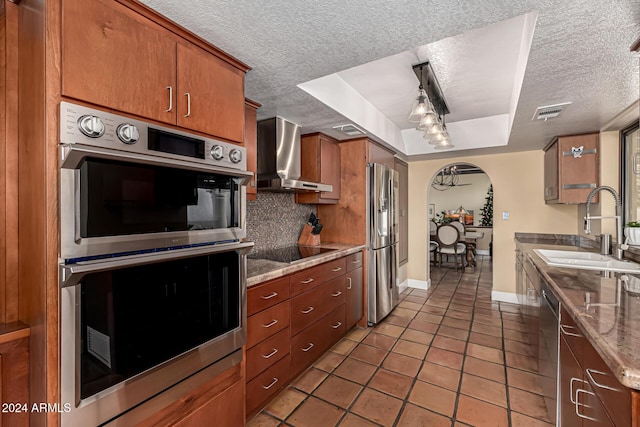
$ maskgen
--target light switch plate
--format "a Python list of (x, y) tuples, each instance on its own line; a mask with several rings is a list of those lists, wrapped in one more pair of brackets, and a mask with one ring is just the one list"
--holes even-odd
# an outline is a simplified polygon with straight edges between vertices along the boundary
[(502, 219), (505, 220), (509, 220), (510, 213), (508, 212), (510, 211), (503, 211), (502, 214)]

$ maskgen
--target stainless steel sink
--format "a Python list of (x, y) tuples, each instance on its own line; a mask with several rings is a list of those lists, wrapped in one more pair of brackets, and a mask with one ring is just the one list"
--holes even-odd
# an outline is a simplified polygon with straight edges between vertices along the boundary
[(559, 267), (565, 267), (579, 269), (607, 271), (613, 271), (627, 273), (640, 273), (640, 264), (629, 261), (620, 261), (611, 256), (602, 255), (597, 253), (576, 251), (560, 250), (534, 249), (534, 252), (540, 256), (547, 265)]

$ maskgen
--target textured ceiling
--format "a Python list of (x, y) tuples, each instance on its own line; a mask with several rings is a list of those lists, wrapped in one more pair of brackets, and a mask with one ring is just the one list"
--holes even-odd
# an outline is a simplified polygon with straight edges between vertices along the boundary
[[(640, 36), (640, 0), (448, 0), (391, 2), (383, 0), (345, 2), (336, 0), (318, 2), (304, 1), (193, 0), (187, 3), (170, 0), (141, 0), (146, 4), (253, 67), (246, 77), (246, 96), (263, 104), (258, 118), (280, 115), (302, 125), (304, 132), (319, 130), (345, 139), (330, 128), (348, 120), (299, 88), (299, 84), (390, 56), (532, 12), (538, 12), (536, 24), (508, 146), (472, 150), (465, 153), (474, 154), (541, 149), (553, 135), (599, 130), (619, 113), (637, 100), (639, 83), (638, 55), (629, 51), (630, 44)], [(531, 118), (536, 107), (565, 101), (573, 102), (556, 120), (532, 122)], [(437, 72), (446, 75), (446, 60)], [(454, 155), (445, 153), (428, 157)]]

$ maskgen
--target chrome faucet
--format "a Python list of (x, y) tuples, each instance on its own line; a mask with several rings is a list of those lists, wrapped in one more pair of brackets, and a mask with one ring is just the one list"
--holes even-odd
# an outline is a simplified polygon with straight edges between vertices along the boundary
[[(615, 218), (616, 222), (616, 239), (615, 258), (618, 260), (622, 260), (624, 250), (628, 249), (628, 245), (622, 242), (623, 235), (622, 228), (622, 205), (621, 200), (616, 191), (611, 186), (599, 186), (591, 191), (587, 197), (586, 202), (586, 215), (584, 219), (584, 231), (587, 235), (591, 233), (590, 224), (591, 219), (604, 219)], [(598, 216), (590, 216), (590, 205), (592, 200), (596, 193), (601, 192), (599, 191), (605, 190), (612, 194), (614, 198), (616, 206), (616, 213), (614, 217)]]

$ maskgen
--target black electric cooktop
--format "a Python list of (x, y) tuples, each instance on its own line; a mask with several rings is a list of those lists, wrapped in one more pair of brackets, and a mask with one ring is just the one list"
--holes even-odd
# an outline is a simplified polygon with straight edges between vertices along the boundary
[(300, 246), (296, 245), (282, 248), (253, 251), (247, 257), (254, 259), (266, 259), (279, 262), (290, 263), (302, 260), (306, 258), (328, 252), (334, 251), (335, 249), (324, 248), (313, 246)]

